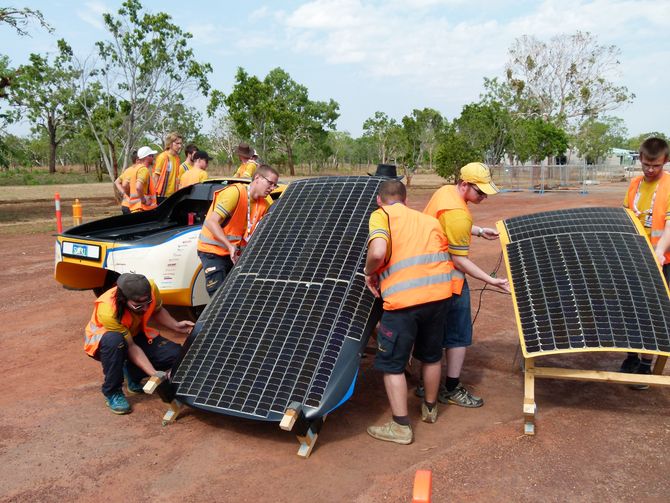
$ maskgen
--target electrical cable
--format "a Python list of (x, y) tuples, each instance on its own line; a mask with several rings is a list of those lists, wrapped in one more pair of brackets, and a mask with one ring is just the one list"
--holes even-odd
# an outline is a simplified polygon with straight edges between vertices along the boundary
[[(480, 291), (479, 295), (478, 304), (475, 314), (472, 320), (471, 326), (473, 327), (476, 321), (482, 305), (482, 300), (483, 294), (489, 285), (486, 283), (483, 288), (479, 289), (474, 289), (470, 291)], [(489, 275), (495, 278), (502, 263), (503, 255), (502, 251), (501, 251), (496, 265), (494, 269)], [(510, 295), (506, 292), (496, 290), (488, 289), (488, 291), (506, 295)]]

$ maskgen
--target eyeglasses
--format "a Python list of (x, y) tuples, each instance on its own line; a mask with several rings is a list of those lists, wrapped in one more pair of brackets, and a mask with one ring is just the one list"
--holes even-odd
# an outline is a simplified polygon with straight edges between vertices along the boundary
[(263, 178), (269, 184), (271, 188), (277, 188), (278, 186), (278, 184), (277, 183), (272, 181), (265, 176), (259, 173), (259, 176)]
[(476, 184), (470, 183), (470, 187), (472, 187), (479, 196), (483, 196), (487, 194), (481, 190)]
[(140, 311), (144, 309), (150, 305), (152, 300), (148, 299), (147, 301), (139, 303), (140, 302), (132, 301), (128, 300), (127, 304), (132, 310), (136, 311)]

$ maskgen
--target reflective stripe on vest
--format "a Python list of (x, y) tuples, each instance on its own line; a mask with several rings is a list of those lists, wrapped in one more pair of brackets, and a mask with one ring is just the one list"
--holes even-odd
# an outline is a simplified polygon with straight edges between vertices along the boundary
[(396, 310), (446, 299), (452, 295), (452, 278), (451, 274), (453, 267), (447, 252), (447, 243), (437, 220), (399, 203), (385, 206), (381, 209), (388, 215), (390, 234), (391, 257), (380, 273), (380, 288), (385, 310)]
[[(471, 215), (466, 203), (458, 190), (458, 185), (445, 185), (436, 191), (431, 198), (423, 212), (438, 219), (442, 212), (457, 209), (463, 210), (469, 215)], [(460, 271), (454, 269), (452, 276), (452, 285), (453, 293), (460, 295), (464, 285), (465, 275)], [(450, 245), (451, 250), (469, 250), (469, 246), (459, 245)]]
[[(110, 332), (98, 319), (97, 312), (99, 304), (107, 304), (115, 307), (115, 303), (117, 287), (113, 287), (98, 298), (95, 302), (93, 313), (90, 320), (85, 329), (84, 347), (84, 351), (91, 356), (95, 356), (101, 339), (105, 333)], [(140, 329), (145, 335), (150, 342), (159, 335), (158, 331), (148, 326), (148, 322), (154, 312), (156, 304), (156, 300), (153, 296), (153, 287), (152, 289), (152, 300), (142, 318), (140, 325)], [(128, 309), (126, 309), (120, 323), (129, 331), (132, 324), (132, 315)], [(138, 334), (130, 334), (134, 336)]]
[[(651, 244), (655, 248), (664, 232), (668, 210), (667, 205), (668, 198), (670, 195), (670, 174), (663, 172), (662, 176), (658, 183), (654, 205), (652, 212), (650, 239)], [(644, 176), (638, 176), (632, 180), (628, 190), (628, 208), (632, 209), (634, 200), (640, 185), (644, 179)], [(670, 263), (670, 251), (665, 253), (665, 264)]]

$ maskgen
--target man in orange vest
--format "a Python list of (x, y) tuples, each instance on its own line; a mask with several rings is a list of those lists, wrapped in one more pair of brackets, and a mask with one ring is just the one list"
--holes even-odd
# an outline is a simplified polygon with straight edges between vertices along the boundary
[(178, 187), (179, 189), (208, 180), (208, 175), (206, 170), (208, 166), (208, 162), (212, 159), (206, 151), (198, 151), (193, 154), (192, 159), (193, 164), (188, 171), (183, 172), (179, 180)]
[(377, 351), (374, 364), (375, 368), (384, 372), (384, 383), (392, 413), (392, 421), (380, 426), (369, 426), (367, 433), (376, 439), (408, 445), (414, 440), (407, 407), (407, 384), (404, 372), (414, 346), (414, 357), (423, 362), (422, 371), (425, 387), (425, 399), (421, 406), (421, 420), (433, 424), (437, 419), (437, 397), (440, 378), (442, 351), (442, 335), (445, 311), (452, 292), (452, 266), (447, 249), (447, 243), (437, 219), (406, 207), (406, 187), (398, 179), (381, 182), (377, 199), (380, 208), (370, 215), (368, 249), (364, 271), (366, 284), (374, 296), (383, 298), (383, 314), (377, 330)]
[(183, 143), (182, 135), (172, 132), (167, 135), (165, 141), (166, 149), (157, 156), (154, 168), (154, 184), (159, 201), (161, 201), (175, 192), (178, 179), (180, 172), (180, 160), (179, 156)]
[(257, 168), (258, 164), (252, 159), (256, 153), (255, 150), (245, 143), (241, 143), (237, 146), (236, 151), (241, 163), (237, 170), (232, 177), (252, 178)]
[[(472, 342), (470, 295), (465, 273), (488, 284), (509, 292), (509, 281), (505, 278), (493, 278), (469, 259), (469, 251), (471, 235), (491, 239), (498, 239), (498, 232), (494, 229), (474, 226), (467, 204), (479, 204), (490, 195), (496, 194), (498, 190), (491, 180), (491, 175), (487, 166), (481, 163), (469, 163), (461, 168), (459, 179), (456, 185), (445, 185), (436, 191), (423, 212), (437, 218), (448, 241), (448, 250), (452, 258), (455, 269), (454, 278), (454, 295), (450, 302), (444, 327), (444, 338), (443, 345), (446, 350), (447, 367), (446, 372), (445, 387), (440, 389), (438, 400), (442, 403), (459, 405), (465, 407), (479, 407), (483, 405), (483, 400), (469, 392), (460, 382), (460, 376), (467, 348)], [(423, 391), (420, 385), (415, 393), (421, 397)]]
[[(640, 146), (639, 157), (644, 175), (636, 177), (631, 181), (623, 202), (623, 206), (632, 210), (640, 220), (655, 251), (656, 257), (663, 267), (663, 271), (666, 281), (670, 281), (670, 175), (662, 169), (669, 159), (669, 149), (668, 144), (664, 139), (652, 137), (645, 140)], [(636, 353), (629, 353), (621, 366), (620, 372), (644, 374), (651, 374), (652, 355), (643, 355), (641, 359)], [(649, 385), (639, 384), (630, 387), (639, 390), (647, 389)]]
[(230, 185), (216, 192), (205, 219), (197, 244), (198, 255), (202, 263), (206, 281), (206, 289), (211, 298), (223, 282), (226, 276), (238, 259), (241, 251), (246, 245), (259, 222), (267, 212), (270, 204), (267, 198), (271, 191), (277, 187), (278, 173), (275, 169), (267, 165), (260, 165), (249, 184), (238, 183)]
[(87, 354), (102, 363), (104, 378), (102, 389), (108, 407), (116, 414), (125, 414), (131, 412), (131, 408), (122, 390), (122, 385), (125, 372), (129, 393), (142, 393), (142, 388), (139, 382), (143, 377), (154, 375), (157, 370), (170, 370), (181, 354), (181, 346), (160, 336), (158, 331), (148, 326), (150, 320), (178, 333), (189, 334), (194, 324), (186, 320), (177, 322), (163, 307), (160, 293), (155, 284), (142, 275), (127, 273), (119, 276), (116, 286), (107, 291), (96, 300), (92, 316), (85, 330), (85, 342), (84, 349)]
[(154, 156), (157, 152), (149, 147), (144, 146), (138, 149), (137, 158), (137, 163), (124, 171), (123, 180), (122, 182), (128, 198), (128, 208), (131, 213), (151, 210), (157, 206), (157, 199), (155, 187), (150, 172), (150, 168), (154, 160)]

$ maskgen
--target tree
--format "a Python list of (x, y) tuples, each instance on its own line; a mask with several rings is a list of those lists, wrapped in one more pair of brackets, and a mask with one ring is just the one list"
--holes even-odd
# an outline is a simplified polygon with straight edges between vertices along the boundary
[(464, 106), (460, 116), (454, 121), (454, 125), (458, 130), (462, 137), (469, 145), (470, 151), (479, 153), (478, 158), (489, 164), (498, 164), (502, 158), (510, 143), (510, 131), (512, 127), (512, 118), (508, 110), (499, 102), (491, 101), (487, 103), (475, 103)]
[(624, 86), (616, 85), (607, 78), (618, 69), (620, 51), (615, 45), (606, 46), (598, 44), (596, 38), (590, 34), (579, 31), (571, 35), (565, 34), (557, 35), (547, 43), (526, 35), (515, 40), (509, 51), (510, 58), (507, 63), (505, 84), (496, 88), (497, 82), (489, 80), (489, 91), (493, 91), (502, 102), (512, 97), (516, 103), (516, 111), (528, 113), (533, 112), (561, 125), (572, 121), (581, 122), (631, 102), (635, 96)]
[(444, 178), (452, 181), (456, 181), (459, 169), (466, 164), (481, 159), (480, 152), (474, 149), (464, 136), (459, 132), (455, 122), (445, 124), (445, 129), (443, 134), (441, 135), (440, 142), (437, 148), (435, 159), (435, 168), (437, 173)]
[(670, 139), (667, 135), (661, 132), (655, 131), (654, 132), (644, 133), (627, 139), (621, 144), (621, 148), (635, 151), (639, 150), (641, 144), (648, 138), (652, 137), (661, 138), (667, 141)]
[(523, 164), (530, 160), (538, 164), (545, 158), (564, 155), (569, 146), (569, 136), (563, 129), (550, 122), (537, 117), (533, 118), (516, 117), (511, 123), (510, 136), (507, 152), (511, 161), (515, 159)]
[(99, 146), (104, 163), (111, 178), (115, 179), (118, 173), (118, 158), (122, 160), (123, 167), (128, 165), (131, 151), (136, 147), (139, 139), (156, 123), (159, 111), (171, 109), (199, 92), (206, 95), (209, 90), (208, 75), (212, 70), (211, 65), (195, 61), (192, 49), (188, 48), (188, 42), (192, 35), (183, 31), (173, 23), (169, 15), (161, 12), (155, 14), (145, 13), (139, 0), (125, 0), (116, 17), (108, 12), (103, 15), (105, 26), (111, 36), (111, 40), (96, 42), (100, 64), (89, 65), (87, 61), (82, 62), (81, 101), (90, 127)]
[(236, 82), (232, 92), (226, 96), (219, 91), (214, 94), (209, 108), (210, 112), (222, 104), (227, 106), (229, 116), (238, 135), (254, 144), (260, 152), (261, 157), (266, 158), (272, 153), (279, 154), (287, 160), (291, 176), (295, 174), (294, 161), (294, 148), (298, 142), (311, 141), (319, 141), (326, 130), (332, 130), (338, 116), (339, 105), (331, 99), (327, 102), (309, 100), (308, 89), (293, 80), (287, 72), (280, 68), (272, 69), (262, 81), (255, 76), (251, 76), (240, 67), (236, 75)]
[(39, 10), (26, 8), (0, 7), (0, 24), (4, 23), (14, 28), (17, 34), (21, 36), (25, 36), (29, 33), (23, 28), (32, 20), (37, 21), (41, 26), (51, 32), (53, 32), (53, 28), (48, 24)]
[(443, 119), (440, 113), (433, 109), (425, 108), (422, 110), (414, 109), (411, 115), (403, 117), (402, 122), (403, 128), (406, 138), (408, 150), (406, 158), (414, 166), (418, 166), (423, 164), (427, 158), (430, 170), (433, 168), (433, 157), (438, 144), (438, 136), (443, 126)]
[(64, 40), (58, 40), (59, 53), (51, 63), (47, 57), (36, 54), (30, 54), (30, 64), (20, 66), (10, 90), (9, 102), (25, 112), (28, 118), (33, 124), (33, 130), (43, 130), (47, 135), (49, 143), (49, 173), (55, 173), (56, 151), (61, 142), (74, 132), (79, 112), (74, 94), (75, 83), (80, 73), (72, 67), (72, 50)]
[(396, 120), (387, 116), (384, 112), (376, 111), (373, 117), (366, 119), (363, 125), (364, 136), (371, 138), (375, 143), (377, 147), (378, 157), (379, 162), (383, 164), (388, 163), (393, 157), (393, 152), (394, 148), (392, 143), (398, 124)]
[(607, 156), (611, 149), (623, 143), (627, 133), (623, 120), (615, 117), (606, 117), (601, 120), (591, 119), (584, 122), (575, 138), (575, 145), (583, 158), (586, 158), (588, 164), (596, 164)]

